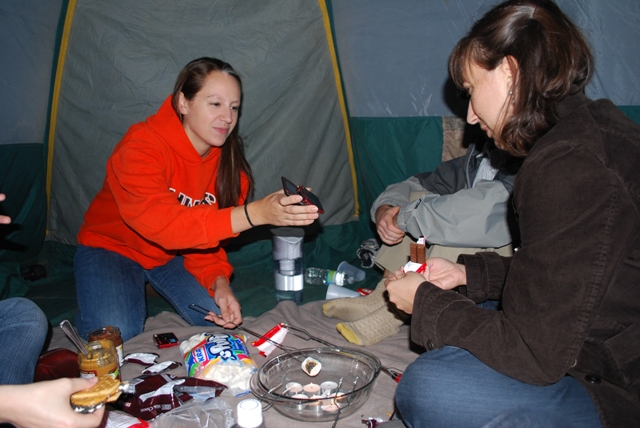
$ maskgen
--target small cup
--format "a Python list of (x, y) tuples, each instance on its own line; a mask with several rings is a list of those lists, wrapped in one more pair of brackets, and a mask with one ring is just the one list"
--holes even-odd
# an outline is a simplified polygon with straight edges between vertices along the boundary
[(326, 397), (322, 395), (313, 395), (309, 398), (317, 401), (313, 401), (309, 403), (308, 404), (308, 409), (317, 412), (321, 412), (323, 406), (327, 400), (324, 400)]
[(352, 265), (345, 261), (342, 261), (336, 270), (338, 272), (342, 272), (353, 278), (357, 282), (364, 280), (366, 273), (362, 270)]
[(303, 386), (303, 392), (308, 395), (311, 396), (315, 395), (319, 393), (321, 389), (320, 385), (314, 383), (310, 383)]
[(294, 395), (300, 393), (303, 389), (301, 384), (297, 382), (288, 382), (285, 386), (285, 390), (282, 394)]
[(361, 295), (356, 291), (340, 286), (335, 285), (330, 283), (327, 288), (326, 296), (326, 300), (328, 300), (346, 297), (360, 297)]
[[(299, 402), (290, 404), (290, 408), (291, 407), (298, 411), (301, 411), (307, 408), (307, 404), (306, 401), (303, 401)], [(309, 398), (306, 394), (302, 393), (298, 393), (291, 396), (291, 398), (296, 399), (303, 400), (308, 400)]]
[(341, 404), (340, 401), (343, 401), (337, 398), (345, 394), (341, 393), (333, 393), (329, 398), (331, 399), (324, 400), (321, 409), (326, 412), (333, 413), (337, 412), (341, 407), (344, 407), (342, 402)]
[(338, 384), (336, 382), (332, 381), (325, 381), (320, 384), (322, 391), (325, 396), (329, 396), (334, 393), (336, 392)]

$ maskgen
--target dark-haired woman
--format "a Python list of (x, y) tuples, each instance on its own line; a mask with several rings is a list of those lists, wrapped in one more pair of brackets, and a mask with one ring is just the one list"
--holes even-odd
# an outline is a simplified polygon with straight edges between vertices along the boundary
[[(556, 5), (548, 0), (513, 0), (499, 4), (486, 13), (455, 47), (448, 61), (452, 79), (470, 94), (467, 121), (476, 123), (506, 151), (526, 158), (515, 181), (514, 204), (519, 220), (521, 244), (511, 259), (487, 252), (460, 256), (457, 264), (441, 259), (429, 259), (425, 275), (399, 273), (387, 285), (391, 302), (412, 315), (411, 338), (428, 350), (409, 366), (397, 389), (397, 404), (407, 426), (507, 426), (618, 427), (637, 426), (640, 415), (640, 176), (637, 165), (640, 159), (640, 127), (627, 118), (608, 100), (591, 101), (583, 93), (593, 71), (593, 59), (584, 37)], [(479, 302), (500, 297), (503, 310), (493, 311), (476, 306)]]
[[(133, 125), (117, 145), (108, 161), (104, 185), (89, 207), (78, 237), (79, 245), (75, 258), (75, 275), (79, 308), (75, 323), (85, 339), (91, 330), (109, 325), (119, 326), (124, 341), (142, 332), (146, 317), (145, 288), (146, 282), (172, 304), (179, 314), (192, 325), (205, 325), (210, 321), (222, 326), (242, 323), (240, 306), (230, 286), (229, 278), (233, 270), (220, 243), (254, 226), (265, 224), (301, 226), (311, 224), (318, 216), (316, 207), (295, 205), (302, 199), (297, 195), (287, 197), (280, 191), (243, 206), (252, 188), (251, 170), (245, 158), (237, 124), (242, 94), (241, 79), (229, 64), (214, 58), (201, 58), (188, 63), (178, 76), (174, 90), (157, 112), (144, 122)], [(187, 306), (195, 302), (213, 312), (205, 318)]]

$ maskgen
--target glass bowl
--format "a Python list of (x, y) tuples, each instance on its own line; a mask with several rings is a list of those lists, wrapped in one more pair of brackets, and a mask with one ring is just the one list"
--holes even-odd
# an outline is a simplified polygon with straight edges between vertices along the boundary
[[(374, 383), (380, 372), (381, 364), (379, 359), (365, 351), (329, 347), (303, 349), (278, 355), (265, 363), (251, 378), (251, 389), (254, 395), (273, 406), (280, 413), (293, 419), (312, 422), (329, 421), (345, 417), (353, 413), (365, 403), (369, 396)], [(315, 376), (309, 376), (302, 368), (302, 363), (309, 357), (321, 362), (321, 371)]]

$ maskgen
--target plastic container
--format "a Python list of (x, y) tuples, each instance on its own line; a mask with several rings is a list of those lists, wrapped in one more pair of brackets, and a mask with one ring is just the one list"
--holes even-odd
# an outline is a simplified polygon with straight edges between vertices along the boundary
[(355, 282), (354, 278), (345, 273), (333, 270), (311, 267), (305, 270), (304, 281), (310, 284), (323, 285), (335, 284), (334, 285), (342, 286), (346, 284), (352, 284)]
[(327, 288), (326, 296), (326, 300), (329, 300), (346, 297), (359, 297), (362, 295), (358, 292), (342, 286), (337, 286), (333, 284), (329, 284)]
[(337, 272), (343, 272), (347, 275), (353, 278), (357, 282), (363, 281), (366, 275), (364, 271), (352, 265), (345, 261), (343, 261), (338, 265)]
[(303, 290), (304, 282), (302, 269), (303, 257), (303, 248), (304, 232), (301, 228), (287, 227), (279, 227), (271, 230), (272, 234), (274, 269), (275, 291), (275, 298), (277, 303), (283, 300), (292, 300), (297, 304), (303, 303)]
[(262, 405), (257, 399), (245, 399), (238, 403), (236, 410), (236, 424), (231, 428), (267, 428), (264, 424), (262, 413)]

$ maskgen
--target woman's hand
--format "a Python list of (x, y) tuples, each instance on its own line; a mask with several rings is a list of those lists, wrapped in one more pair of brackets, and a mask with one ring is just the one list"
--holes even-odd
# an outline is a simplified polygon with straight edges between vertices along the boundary
[(286, 196), (283, 191), (278, 191), (256, 201), (250, 203), (246, 206), (247, 214), (244, 211), (245, 207), (235, 207), (232, 212), (232, 228), (235, 234), (248, 229), (252, 226), (247, 219), (247, 215), (254, 226), (269, 224), (277, 226), (305, 226), (313, 223), (319, 216), (317, 207), (313, 205), (298, 205), (302, 200), (302, 196), (297, 195)]
[(214, 300), (221, 311), (221, 316), (211, 312), (204, 318), (219, 325), (226, 328), (235, 328), (235, 326), (242, 323), (242, 317), (240, 305), (226, 277), (218, 277), (215, 282), (214, 287)]
[(96, 383), (97, 378), (66, 378), (23, 385), (0, 385), (0, 422), (9, 422), (20, 428), (24, 427), (35, 428), (69, 427), (86, 428), (92, 428), (100, 425), (105, 411), (104, 406), (90, 414), (81, 414), (74, 411), (70, 404), (70, 395), (78, 391), (88, 389)]
[(389, 300), (399, 309), (408, 314), (412, 314), (415, 295), (418, 288), (425, 280), (424, 276), (415, 272), (410, 272), (404, 273), (399, 271), (391, 278), (386, 281), (385, 285), (389, 295)]
[[(0, 224), (10, 224), (11, 222), (11, 220), (9, 216), (0, 215)], [(5, 194), (1, 194), (0, 192), (0, 201), (4, 201), (6, 198)]]
[(400, 210), (400, 206), (382, 205), (376, 210), (375, 217), (377, 232), (384, 243), (388, 245), (393, 245), (401, 242), (406, 233), (397, 227), (397, 215)]
[(384, 283), (389, 294), (389, 300), (393, 303), (401, 310), (409, 314), (412, 313), (415, 295), (419, 286), (425, 281), (429, 281), (434, 285), (444, 290), (450, 290), (466, 283), (466, 271), (464, 265), (454, 263), (442, 258), (431, 258), (426, 260), (426, 268), (422, 273), (398, 271)]
[(433, 284), (445, 290), (450, 290), (459, 286), (466, 284), (466, 270), (464, 265), (458, 264), (442, 258), (431, 258), (426, 260), (427, 266), (423, 274), (426, 279)]

